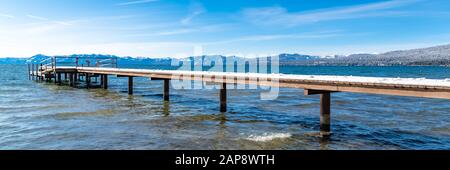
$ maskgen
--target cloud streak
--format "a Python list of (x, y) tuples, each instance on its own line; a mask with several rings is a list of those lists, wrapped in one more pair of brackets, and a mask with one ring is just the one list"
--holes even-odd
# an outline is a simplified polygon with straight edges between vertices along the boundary
[(34, 15), (27, 14), (29, 15), (25, 15), (28, 17), (32, 19), (43, 21), (45, 21), (56, 24), (69, 26), (72, 25), (70, 22), (66, 22), (60, 21), (52, 20), (48, 18)]
[(173, 35), (186, 34), (196, 32), (199, 30), (191, 28), (187, 28), (185, 29), (180, 29), (165, 31), (158, 32), (152, 33), (136, 34), (132, 34), (126, 36), (130, 37), (144, 37), (161, 36), (169, 36)]
[(16, 17), (15, 16), (8, 14), (6, 14), (0, 13), (0, 17), (9, 18), (11, 19)]
[(32, 15), (29, 14), (27, 15), (26, 16), (32, 19), (34, 19), (44, 21), (49, 21), (50, 19), (44, 17)]
[(116, 4), (116, 6), (123, 6), (134, 5), (147, 3), (156, 2), (160, 0), (139, 0), (137, 1), (132, 1), (120, 3)]
[(405, 15), (404, 12), (393, 11), (389, 10), (391, 9), (399, 7), (414, 3), (420, 0), (395, 0), (391, 1), (375, 3), (346, 7), (338, 8), (331, 8), (311, 11), (301, 12), (290, 12), (285, 8), (278, 6), (262, 8), (254, 8), (244, 9), (242, 12), (243, 17), (253, 23), (263, 25), (268, 25), (281, 24), (289, 26), (294, 26), (302, 24), (333, 20), (347, 19), (384, 16), (396, 16)]
[(126, 36), (130, 37), (143, 37), (162, 36), (168, 36), (185, 34), (203, 32), (213, 32), (222, 30), (227, 25), (220, 24), (218, 25), (209, 25), (198, 27), (182, 28), (170, 30), (161, 31), (150, 33), (136, 34), (132, 34)]
[(292, 39), (313, 39), (328, 38), (342, 36), (350, 36), (350, 34), (345, 34), (339, 33), (335, 31), (328, 31), (324, 32), (307, 33), (303, 34), (273, 34), (261, 35), (245, 36), (227, 40), (207, 43), (204, 45), (212, 45), (225, 44), (242, 42), (249, 41), (271, 41), (275, 40)]
[(193, 19), (198, 16), (206, 12), (205, 8), (199, 3), (195, 3), (191, 5), (189, 11), (190, 11), (189, 15), (181, 20), (180, 23), (185, 25), (190, 24)]
[(27, 14), (26, 16), (31, 19), (40, 21), (44, 21), (42, 23), (38, 23), (32, 24), (30, 24), (35, 26), (28, 27), (26, 30), (26, 32), (30, 34), (43, 33), (58, 29), (67, 27), (75, 25), (73, 24), (80, 21), (79, 20), (65, 21), (61, 21), (53, 20), (49, 18), (35, 15)]

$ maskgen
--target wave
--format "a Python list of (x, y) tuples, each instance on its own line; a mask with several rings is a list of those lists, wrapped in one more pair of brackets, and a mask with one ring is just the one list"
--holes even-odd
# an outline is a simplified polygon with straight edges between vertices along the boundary
[(266, 142), (271, 141), (277, 139), (283, 139), (292, 137), (292, 134), (288, 133), (265, 133), (262, 135), (251, 135), (245, 139), (248, 140), (258, 142)]

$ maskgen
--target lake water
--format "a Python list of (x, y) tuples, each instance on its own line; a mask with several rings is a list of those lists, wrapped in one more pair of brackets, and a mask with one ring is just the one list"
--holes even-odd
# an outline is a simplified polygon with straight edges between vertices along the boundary
[[(96, 89), (74, 88), (66, 86), (58, 86), (52, 83), (40, 83), (28, 80), (26, 65), (0, 65), (0, 149), (290, 149), (294, 150), (313, 149), (450, 149), (450, 100), (347, 93), (332, 93), (332, 128), (333, 134), (329, 140), (323, 140), (309, 134), (319, 131), (319, 96), (303, 96), (302, 89), (281, 89), (279, 99), (272, 101), (261, 101), (258, 90), (229, 90), (229, 112), (223, 114), (219, 111), (217, 90), (171, 90), (171, 102), (162, 102), (162, 81), (151, 81), (147, 78), (135, 78), (135, 95), (131, 96), (127, 95), (127, 79), (110, 77), (110, 90)], [(446, 67), (314, 67), (280, 67), (281, 72), (294, 74), (341, 75), (391, 77), (421, 77), (441, 79), (450, 78), (450, 68)]]

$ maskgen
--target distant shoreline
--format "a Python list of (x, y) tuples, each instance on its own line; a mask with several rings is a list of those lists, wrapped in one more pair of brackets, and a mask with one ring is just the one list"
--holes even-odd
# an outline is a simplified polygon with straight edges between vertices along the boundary
[[(433, 66), (450, 67), (450, 45), (441, 45), (432, 47), (407, 50), (394, 51), (378, 54), (354, 54), (346, 56), (341, 56), (337, 55), (333, 56), (322, 57), (311, 55), (305, 55), (296, 53), (292, 54), (283, 53), (276, 56), (278, 59), (278, 63), (282, 66), (378, 66), (382, 67), (395, 66)], [(249, 58), (238, 56), (208, 55), (196, 56), (192, 56), (178, 59), (169, 57), (163, 58), (135, 57), (131, 57), (125, 56), (121, 57), (113, 55), (93, 54), (75, 54), (67, 56), (74, 57), (86, 57), (90, 58), (105, 57), (115, 57), (118, 59), (118, 63), (129, 64), (152, 65), (159, 65), (170, 66), (173, 60), (177, 60), (190, 62), (194, 62), (194, 65), (199, 65), (205, 61), (222, 58), (225, 65), (227, 62), (240, 63), (247, 62)], [(29, 58), (22, 58), (8, 57), (6, 58), (0, 58), (0, 64), (5, 63), (25, 63)], [(49, 56), (39, 54), (30, 58), (33, 59), (39, 59), (51, 57)]]
[[(285, 64), (280, 64), (279, 66), (298, 67), (449, 67), (450, 69), (450, 65), (305, 65)], [(0, 65), (26, 65), (26, 62), (17, 63), (3, 62), (2, 62), (0, 58)], [(151, 64), (147, 64), (137, 63), (132, 65), (151, 66), (171, 66), (171, 65)], [(130, 63), (127, 64), (130, 65)], [(199, 65), (194, 65), (197, 66)]]

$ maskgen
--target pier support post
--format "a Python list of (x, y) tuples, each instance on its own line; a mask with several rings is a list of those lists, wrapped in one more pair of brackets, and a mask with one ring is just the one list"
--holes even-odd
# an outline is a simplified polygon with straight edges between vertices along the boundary
[(220, 112), (227, 112), (227, 86), (226, 88), (227, 84), (226, 83), (222, 83), (221, 85), (220, 94)]
[(129, 95), (133, 95), (133, 79), (135, 79), (131, 76), (129, 77), (128, 78), (128, 93)]
[[(74, 87), (73, 74), (71, 73), (69, 73), (69, 85), (70, 87)], [(67, 75), (67, 74), (66, 73), (66, 75)]]
[(61, 76), (61, 73), (57, 73), (57, 77), (56, 80), (59, 86), (60, 85), (62, 84)]
[(36, 64), (36, 72), (37, 80), (40, 81), (41, 81), (41, 78), (39, 68), (39, 64)]
[(29, 80), (31, 80), (31, 74), (30, 70), (31, 72), (30, 65), (30, 64), (27, 65), (28, 71), (29, 72), (27, 72)]
[(305, 89), (304, 92), (305, 96), (319, 94), (320, 96), (320, 135), (323, 137), (327, 137), (331, 135), (331, 93), (335, 93), (333, 91), (313, 90), (309, 89)]
[(331, 111), (330, 107), (331, 105), (331, 97), (330, 92), (328, 92), (320, 94), (320, 129), (321, 135), (328, 136), (330, 135), (331, 129), (331, 115), (330, 117)]
[(91, 79), (90, 74), (86, 73), (86, 87), (89, 88), (90, 87)]
[(34, 64), (31, 64), (31, 74), (30, 72), (31, 76), (31, 80), (35, 80), (34, 68)]
[(103, 82), (102, 84), (103, 86), (103, 89), (108, 89), (108, 75), (106, 74), (101, 76), (103, 77)]
[(103, 87), (104, 79), (104, 78), (103, 74), (100, 74), (100, 86)]
[(74, 82), (77, 83), (79, 81), (78, 76), (79, 74), (78, 73), (74, 73)]
[(164, 101), (169, 101), (170, 99), (170, 80), (168, 79), (164, 79), (164, 90), (163, 95)]

